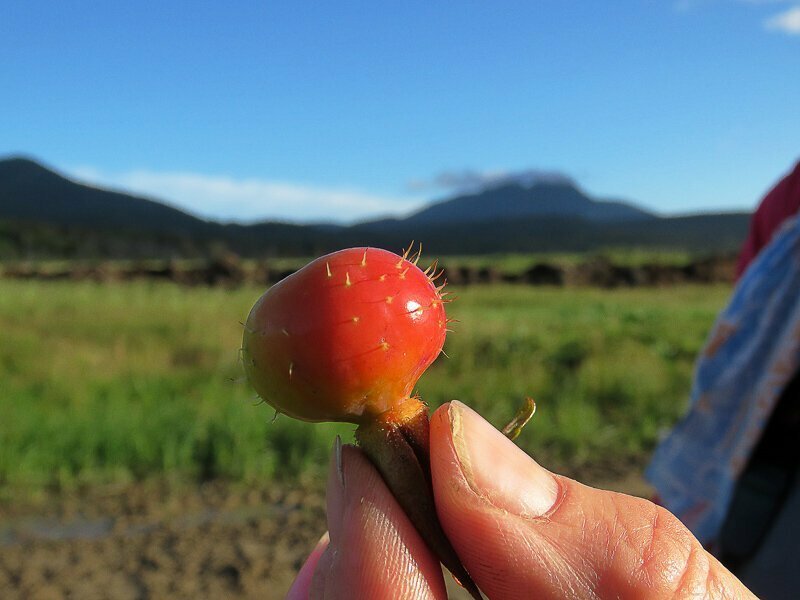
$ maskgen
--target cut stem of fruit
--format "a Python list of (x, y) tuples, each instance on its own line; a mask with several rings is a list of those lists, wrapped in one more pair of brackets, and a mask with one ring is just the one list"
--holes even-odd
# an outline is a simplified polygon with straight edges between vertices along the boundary
[(419, 400), (410, 399), (374, 420), (359, 426), (355, 434), (359, 445), (377, 468), (392, 493), (423, 539), (445, 567), (451, 572), (458, 583), (462, 586), (477, 600), (482, 598), (481, 593), (467, 572), (444, 532), (438, 519), (434, 501), (430, 469), (429, 422), (427, 407)]

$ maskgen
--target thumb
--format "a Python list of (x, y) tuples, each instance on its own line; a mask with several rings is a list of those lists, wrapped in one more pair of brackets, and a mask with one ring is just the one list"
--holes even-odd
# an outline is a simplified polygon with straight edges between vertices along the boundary
[(684, 597), (753, 597), (742, 584), (700, 545), (688, 530), (669, 512), (643, 499), (587, 487), (546, 471), (471, 409), (455, 400), (435, 411), (431, 421), (431, 463), (437, 509), (445, 531), (473, 579), (490, 598), (661, 598)]

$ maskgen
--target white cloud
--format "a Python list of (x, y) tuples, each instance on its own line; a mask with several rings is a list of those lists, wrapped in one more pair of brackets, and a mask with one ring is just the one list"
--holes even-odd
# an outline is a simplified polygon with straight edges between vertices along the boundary
[[(754, 10), (766, 10), (770, 7), (775, 7), (780, 4), (792, 4), (791, 7), (763, 21), (764, 28), (769, 31), (775, 31), (791, 35), (800, 35), (800, 0), (728, 0), (727, 4), (749, 5)], [(714, 0), (673, 0), (673, 8), (678, 12), (689, 12), (702, 6), (713, 3), (720, 4)]]
[(406, 213), (420, 207), (426, 202), (418, 196), (384, 196), (349, 188), (316, 186), (290, 182), (252, 178), (244, 179), (187, 172), (162, 172), (139, 170), (120, 173), (109, 173), (90, 167), (77, 167), (66, 171), (74, 178), (98, 187), (106, 187), (158, 200), (204, 218), (227, 221), (250, 222), (264, 220), (278, 220), (294, 222), (319, 222), (323, 221), (350, 222), (389, 215)]
[(792, 35), (800, 35), (800, 5), (793, 7), (766, 20), (764, 24), (768, 30), (778, 31)]

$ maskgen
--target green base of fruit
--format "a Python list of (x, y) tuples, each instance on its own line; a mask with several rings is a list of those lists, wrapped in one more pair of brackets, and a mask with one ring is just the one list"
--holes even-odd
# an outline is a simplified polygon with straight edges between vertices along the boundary
[(429, 452), (429, 421), (427, 407), (419, 400), (409, 399), (397, 410), (388, 411), (378, 419), (360, 425), (355, 434), (359, 445), (380, 472), (387, 485), (423, 539), (460, 584), (477, 600), (482, 598), (479, 590), (467, 572), (445, 534), (438, 519), (432, 489)]

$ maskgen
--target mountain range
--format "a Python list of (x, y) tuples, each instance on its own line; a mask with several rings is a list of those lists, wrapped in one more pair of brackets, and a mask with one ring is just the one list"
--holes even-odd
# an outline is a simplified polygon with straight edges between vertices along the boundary
[(314, 255), (352, 245), (369, 245), (398, 250), (419, 239), (435, 254), (474, 254), (500, 252), (592, 251), (608, 247), (643, 247), (701, 252), (724, 252), (736, 249), (746, 233), (749, 217), (746, 213), (705, 214), (679, 217), (661, 217), (630, 203), (594, 199), (569, 182), (506, 183), (435, 202), (405, 218), (385, 219), (349, 225), (316, 224), (308, 225), (268, 222), (245, 225), (209, 222), (154, 200), (80, 184), (28, 158), (13, 157), (0, 161), (0, 257), (112, 257), (127, 258), (197, 256), (223, 248), (245, 256)]

